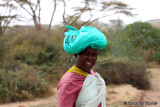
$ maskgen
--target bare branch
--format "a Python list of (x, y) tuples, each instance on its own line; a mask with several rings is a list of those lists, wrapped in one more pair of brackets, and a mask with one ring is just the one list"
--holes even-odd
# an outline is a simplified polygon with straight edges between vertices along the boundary
[(63, 13), (63, 23), (66, 24), (67, 24), (65, 19), (66, 11), (66, 5), (65, 0), (61, 0), (63, 1), (64, 8)]
[[(81, 16), (85, 11), (86, 8), (87, 10), (88, 4), (88, 0), (85, 0), (85, 4), (84, 8), (80, 9), (80, 14), (73, 20), (71, 24), (68, 24), (72, 26)], [(72, 19), (71, 18), (71, 20), (72, 20)]]
[(54, 8), (50, 22), (48, 29), (49, 30), (50, 30), (53, 19), (56, 9), (56, 4), (57, 6), (56, 1), (57, 0), (54, 0)]
[(39, 24), (41, 24), (41, 9), (40, 0), (38, 0), (39, 8), (39, 15), (38, 13)]
[(80, 26), (81, 26), (85, 25), (91, 21), (91, 19), (93, 16), (90, 10), (90, 17), (87, 21), (83, 22)]
[(102, 16), (95, 19), (85, 24), (87, 26), (96, 21), (103, 18), (114, 14), (115, 13), (108, 15), (106, 15)]
[(32, 6), (31, 2), (26, 1), (26, 2), (30, 8), (33, 14), (32, 16), (35, 16), (35, 11)]
[(33, 16), (27, 9), (23, 7), (24, 4), (22, 2), (22, 4), (17, 0), (15, 0), (16, 3), (29, 14), (29, 15)]
[(12, 16), (6, 16), (6, 19), (3, 25), (1, 26), (3, 26), (2, 29), (2, 34), (3, 34), (8, 26), (8, 25), (11, 21), (12, 19), (16, 18), (16, 15)]
[(40, 1), (38, 0), (37, 1), (34, 11), (36, 11), (39, 6)]

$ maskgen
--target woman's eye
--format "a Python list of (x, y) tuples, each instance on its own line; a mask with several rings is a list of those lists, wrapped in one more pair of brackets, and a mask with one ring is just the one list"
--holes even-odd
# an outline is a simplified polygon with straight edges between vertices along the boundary
[(84, 53), (84, 55), (89, 55), (86, 53)]

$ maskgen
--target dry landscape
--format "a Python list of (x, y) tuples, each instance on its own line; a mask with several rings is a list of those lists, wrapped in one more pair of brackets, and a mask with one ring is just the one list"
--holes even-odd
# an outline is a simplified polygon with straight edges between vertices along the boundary
[[(150, 71), (151, 71), (151, 78), (152, 86), (151, 90), (145, 91), (140, 90), (135, 88), (128, 84), (118, 85), (109, 85), (107, 88), (107, 107), (136, 107), (139, 105), (140, 107), (140, 104), (146, 107), (160, 107), (160, 82), (159, 84), (160, 78), (160, 66), (157, 65), (153, 63), (151, 63), (152, 68), (147, 69)], [(56, 88), (51, 89), (54, 91), (54, 95), (51, 96), (47, 98), (39, 99), (38, 99), (34, 101), (19, 102), (7, 104), (4, 104), (0, 105), (0, 107), (57, 107), (56, 90)], [(123, 103), (125, 102), (129, 104), (124, 105)], [(136, 106), (134, 105), (135, 103), (136, 105)]]

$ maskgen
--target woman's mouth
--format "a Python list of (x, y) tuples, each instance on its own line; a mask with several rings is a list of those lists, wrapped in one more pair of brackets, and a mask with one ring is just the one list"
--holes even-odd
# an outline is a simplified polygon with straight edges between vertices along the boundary
[(87, 67), (88, 66), (92, 66), (92, 63), (90, 62), (86, 62)]

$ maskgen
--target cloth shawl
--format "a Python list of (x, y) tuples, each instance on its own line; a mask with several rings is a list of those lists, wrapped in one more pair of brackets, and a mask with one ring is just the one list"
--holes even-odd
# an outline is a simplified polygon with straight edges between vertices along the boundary
[(90, 46), (91, 48), (96, 49), (103, 49), (105, 48), (107, 44), (107, 40), (104, 34), (97, 29), (93, 27), (87, 26), (82, 26), (80, 30), (77, 29), (71, 26), (66, 25), (65, 27), (68, 29), (69, 29), (69, 31), (64, 33), (65, 35), (63, 46), (66, 53), (71, 54), (76, 54), (82, 51), (88, 47)]
[(76, 101), (76, 107), (97, 107), (100, 103), (102, 107), (106, 107), (106, 88), (105, 83), (101, 76), (97, 73), (94, 74), (97, 76), (95, 76), (88, 74), (88, 75), (85, 80), (83, 84), (82, 88)]
[[(95, 86), (95, 83), (100, 84), (99, 80), (98, 78), (96, 83), (96, 78), (98, 77), (99, 79), (99, 77), (96, 72), (95, 74), (93, 70), (90, 71), (90, 74), (87, 73), (75, 66), (74, 66), (68, 70), (63, 76), (60, 81), (57, 87), (57, 93), (58, 103), (58, 107), (76, 107), (76, 103), (78, 107), (80, 106), (81, 107), (81, 103), (84, 103), (79, 101), (76, 102), (76, 101), (79, 96), (80, 92), (82, 93), (81, 90), (83, 86), (84, 88), (85, 81), (89, 79), (90, 77), (95, 80), (93, 82)], [(88, 100), (91, 100), (95, 98), (96, 98), (97, 94), (93, 94), (96, 95), (96, 96), (91, 95), (92, 97)], [(104, 104), (102, 103), (101, 105), (95, 106), (90, 106), (93, 107), (106, 107), (102, 105)], [(94, 89), (94, 90), (91, 89), (90, 91), (92, 91), (92, 93), (95, 90), (95, 91), (94, 93), (98, 93), (100, 91), (98, 91)], [(103, 96), (105, 94), (105, 90), (103, 93), (102, 91), (103, 95), (98, 94), (105, 99)], [(85, 98), (87, 96), (84, 96), (84, 100)], [(103, 103), (103, 99), (102, 101), (100, 97), (100, 99)], [(102, 85), (98, 85), (96, 86), (100, 86)], [(82, 98), (83, 99), (81, 95), (80, 98)], [(101, 80), (102, 82), (104, 81), (102, 80)], [(99, 87), (98, 89), (100, 89)]]

